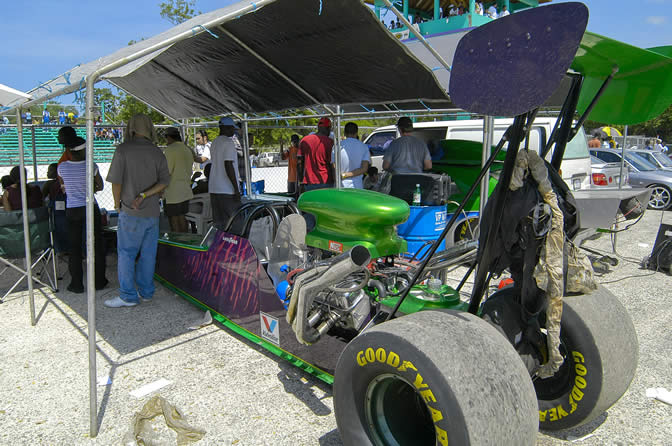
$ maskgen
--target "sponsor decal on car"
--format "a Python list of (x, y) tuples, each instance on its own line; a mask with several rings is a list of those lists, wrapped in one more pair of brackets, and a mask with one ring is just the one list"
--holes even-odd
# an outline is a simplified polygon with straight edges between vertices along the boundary
[(260, 313), (261, 334), (262, 338), (279, 346), (280, 345), (279, 338), (279, 324), (278, 319), (272, 316), (262, 312)]
[(339, 242), (333, 241), (330, 240), (328, 249), (331, 251), (341, 253), (343, 252), (343, 244)]

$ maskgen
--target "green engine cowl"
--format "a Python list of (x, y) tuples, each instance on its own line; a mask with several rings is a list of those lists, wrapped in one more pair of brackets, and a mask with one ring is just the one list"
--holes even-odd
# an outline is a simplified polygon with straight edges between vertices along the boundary
[(410, 212), (409, 204), (397, 198), (372, 191), (356, 189), (322, 189), (303, 193), (297, 203), (300, 210), (314, 215), (317, 221), (315, 227), (306, 237), (306, 244), (317, 248), (334, 252), (344, 252), (356, 245), (364, 245), (369, 251), (372, 258), (398, 254), (407, 251), (406, 241), (396, 235), (395, 226), (407, 220)]

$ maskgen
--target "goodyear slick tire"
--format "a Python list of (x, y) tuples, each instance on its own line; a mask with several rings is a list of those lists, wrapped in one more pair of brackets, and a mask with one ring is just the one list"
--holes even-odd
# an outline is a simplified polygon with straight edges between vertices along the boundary
[(544, 380), (536, 379), (534, 385), (538, 396), (540, 428), (544, 430), (555, 430), (571, 428), (593, 420), (614, 404), (626, 391), (635, 374), (638, 357), (638, 343), (635, 328), (627, 311), (616, 297), (604, 287), (600, 287), (590, 295), (565, 296), (561, 326), (561, 352), (565, 357), (565, 362), (555, 376)]
[[(531, 445), (535, 444), (538, 429), (536, 396), (528, 373), (510, 343), (486, 322), (471, 314), (452, 311), (423, 311), (386, 322), (368, 330), (348, 344), (339, 359), (334, 376), (334, 409), (339, 432), (345, 445), (397, 444), (402, 445)], [(379, 434), (385, 430), (395, 441), (385, 441)]]

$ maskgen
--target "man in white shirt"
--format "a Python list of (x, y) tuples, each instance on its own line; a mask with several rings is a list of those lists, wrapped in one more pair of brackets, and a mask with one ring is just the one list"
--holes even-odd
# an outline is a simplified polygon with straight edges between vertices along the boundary
[(487, 10), (487, 14), (491, 19), (495, 19), (498, 17), (497, 10), (496, 6), (493, 3)]
[(208, 186), (211, 199), (213, 222), (220, 229), (226, 229), (229, 219), (233, 216), (240, 205), (240, 194), (238, 186), (240, 181), (238, 173), (238, 158), (235, 144), (233, 140), (237, 126), (232, 118), (224, 117), (219, 120), (220, 135), (212, 143), (210, 149), (212, 165)]
[[(340, 156), (341, 178), (341, 186), (345, 188), (356, 188), (363, 189), (363, 174), (367, 172), (369, 165), (371, 161), (368, 147), (358, 140), (358, 126), (352, 122), (348, 122), (344, 128), (344, 132), (346, 139), (341, 142)], [(335, 150), (332, 150), (332, 159), (335, 159)]]
[(510, 15), (510, 13), (507, 9), (506, 5), (503, 5), (502, 7), (502, 11), (499, 13), (498, 18), (501, 18)]

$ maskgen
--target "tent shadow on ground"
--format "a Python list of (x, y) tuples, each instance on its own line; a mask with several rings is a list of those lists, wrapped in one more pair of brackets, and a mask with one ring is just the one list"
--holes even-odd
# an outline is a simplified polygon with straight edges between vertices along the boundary
[[(118, 296), (118, 283), (116, 279), (116, 256), (110, 255), (107, 259), (108, 268), (106, 274), (110, 282), (107, 288), (96, 292), (96, 322), (97, 342), (104, 341), (120, 355), (127, 355), (190, 332), (189, 326), (198, 325), (198, 321), (203, 318), (203, 312), (156, 282), (156, 291), (152, 302), (142, 303), (135, 307), (123, 308), (108, 308), (103, 305), (104, 300)], [(70, 322), (87, 335), (88, 306), (86, 293), (80, 294), (71, 293), (66, 289), (70, 279), (66, 265), (60, 261), (59, 268), (63, 279), (59, 281), (59, 291), (55, 293), (46, 288), (42, 291), (47, 294), (52, 304), (57, 306), (61, 304), (66, 307), (59, 310), (67, 316), (67, 308), (83, 319), (82, 324), (74, 319)], [(36, 300), (36, 314), (40, 315), (45, 309)], [(13, 294), (24, 292), (28, 288), (23, 283)], [(36, 299), (40, 294), (40, 288), (34, 287)], [(14, 299), (11, 295), (7, 299)]]

